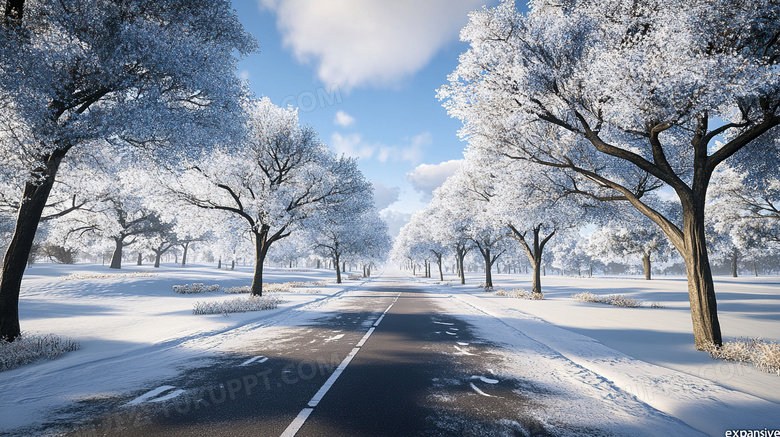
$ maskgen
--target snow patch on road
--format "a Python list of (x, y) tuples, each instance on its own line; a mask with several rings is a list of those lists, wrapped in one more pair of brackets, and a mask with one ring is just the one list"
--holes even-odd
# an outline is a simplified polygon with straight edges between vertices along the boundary
[(323, 341), (328, 342), (329, 342), (338, 340), (344, 337), (346, 335), (344, 334), (339, 334), (328, 338)]
[(472, 389), (479, 394), (486, 397), (494, 397), (484, 392), (474, 385), (475, 384), (471, 382), (469, 383)]
[(500, 380), (488, 378), (483, 376), (474, 375), (470, 377), (472, 380), (477, 379), (481, 380), (483, 382), (490, 384), (497, 384)]

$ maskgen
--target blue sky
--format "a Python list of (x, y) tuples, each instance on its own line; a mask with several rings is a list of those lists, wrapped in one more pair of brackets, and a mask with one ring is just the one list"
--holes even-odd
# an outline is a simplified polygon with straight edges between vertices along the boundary
[(461, 123), (449, 117), (435, 93), (456, 66), (460, 55), (468, 46), (458, 40), (458, 31), (466, 24), (468, 12), (497, 2), (477, 0), (234, 0), (233, 5), (246, 29), (258, 39), (261, 51), (241, 61), (239, 74), (248, 79), (254, 93), (268, 97), (278, 105), (298, 106), (300, 122), (314, 126), (323, 141), (336, 152), (358, 157), (361, 170), (375, 185), (377, 203), (392, 228), (397, 228), (410, 213), (425, 206), (431, 190), (456, 168), (452, 161), (461, 159), (466, 144), (456, 135)]

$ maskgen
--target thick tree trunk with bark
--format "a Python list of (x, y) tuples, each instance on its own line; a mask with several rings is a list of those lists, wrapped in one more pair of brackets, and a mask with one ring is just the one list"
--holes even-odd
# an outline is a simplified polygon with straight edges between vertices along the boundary
[(137, 258), (136, 265), (141, 267), (143, 259), (142, 254), (143, 253), (139, 252)]
[(442, 260), (443, 254), (436, 253), (435, 255), (437, 259), (437, 263), (438, 267), (440, 281), (443, 282), (444, 280), (443, 275)]
[(25, 183), (22, 199), (20, 203), (14, 232), (3, 259), (2, 272), (0, 276), (0, 340), (13, 341), (21, 334), (18, 311), (20, 289), (23, 276), (33, 245), (34, 239), (48, 198), (55, 180), (56, 174), (60, 164), (68, 149), (59, 149), (45, 159), (41, 169), (44, 176), (43, 180), (36, 183)]
[(163, 250), (159, 250), (153, 249), (153, 251), (155, 254), (154, 268), (160, 268), (161, 258), (167, 250), (168, 249)]
[(646, 281), (647, 280), (651, 280), (651, 265), (650, 254), (646, 253), (643, 253), (642, 259), (644, 272)]
[(484, 259), (485, 265), (485, 287), (493, 288), (492, 273), (492, 267), (493, 263), (491, 257), (491, 251), (489, 247), (484, 249), (480, 248)]
[(736, 248), (732, 251), (731, 256), (731, 273), (732, 277), (738, 277), (738, 262), (739, 252)]
[(541, 282), (541, 277), (544, 272), (542, 264), (542, 255), (545, 246), (557, 231), (554, 230), (540, 241), (540, 234), (543, 224), (532, 227), (533, 237), (533, 247), (530, 246), (525, 239), (526, 232), (520, 233), (515, 226), (511, 225), (509, 227), (512, 232), (512, 237), (521, 243), (526, 252), (527, 257), (533, 270), (532, 277), (532, 293), (538, 297), (543, 296)]
[(255, 255), (255, 265), (253, 277), (253, 281), (251, 287), (251, 296), (262, 296), (263, 276), (263, 269), (264, 263), (270, 244), (268, 244), (266, 240), (267, 236), (267, 230), (265, 232), (261, 231), (255, 233), (256, 252)]
[(457, 245), (455, 253), (456, 257), (456, 261), (458, 272), (459, 277), (461, 282), (461, 285), (465, 285), (465, 268), (464, 263), (465, 257), (469, 250), (465, 246)]
[(182, 257), (181, 268), (186, 267), (187, 258), (188, 250), (190, 243), (191, 242), (186, 242), (181, 244), (183, 251)]
[(109, 268), (116, 269), (121, 269), (121, 267), (123, 252), (124, 243), (123, 238), (115, 238), (115, 247)]
[(715, 289), (706, 245), (704, 211), (704, 197), (702, 194), (701, 201), (694, 202), (686, 208), (683, 204), (683, 235), (684, 245), (683, 250), (678, 249), (686, 264), (689, 297), (695, 345), (698, 350), (705, 350), (712, 345), (721, 346), (722, 342), (721, 332), (717, 312)]
[(334, 253), (333, 257), (335, 268), (337, 280), (336, 283), (341, 285), (342, 281), (341, 266), (340, 262), (340, 258), (338, 253)]

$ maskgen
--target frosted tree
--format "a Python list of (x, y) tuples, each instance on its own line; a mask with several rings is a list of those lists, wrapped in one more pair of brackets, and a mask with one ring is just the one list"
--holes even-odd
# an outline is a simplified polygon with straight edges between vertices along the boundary
[[(749, 173), (743, 168), (728, 167), (717, 173), (714, 179), (713, 188), (710, 192), (707, 206), (708, 220), (714, 233), (710, 235), (716, 254), (730, 260), (732, 276), (736, 277), (738, 273), (738, 259), (744, 256), (747, 261), (753, 261), (754, 270), (757, 275), (756, 260), (768, 254), (776, 253), (780, 246), (780, 179), (775, 171), (767, 171), (760, 177)], [(761, 162), (749, 161), (753, 169), (772, 165), (776, 171), (779, 160), (763, 155)]]
[(230, 147), (216, 149), (210, 156), (193, 163), (180, 175), (169, 176), (163, 183), (171, 196), (186, 205), (223, 212), (241, 218), (251, 232), (255, 245), (255, 271), (251, 288), (254, 295), (262, 295), (263, 263), (272, 244), (309, 225), (330, 210), (341, 207), (341, 203), (367, 190), (366, 183), (354, 160), (345, 157), (337, 158), (319, 139), (312, 128), (299, 125), (296, 110), (276, 107), (266, 97), (248, 104), (249, 119), (245, 135), (239, 139), (240, 143)]
[(485, 269), (485, 287), (493, 287), (492, 274), (493, 266), (504, 252), (508, 249), (506, 240), (507, 232), (505, 225), (500, 218), (496, 216), (490, 208), (491, 199), (495, 196), (494, 178), (486, 177), (473, 170), (472, 165), (476, 165), (467, 155), (466, 164), (461, 166), (434, 194), (435, 205), (447, 204), (453, 216), (460, 217), (453, 223), (458, 223), (459, 233), (470, 241), (482, 256)]
[(337, 283), (341, 283), (342, 277), (343, 263), (349, 259), (357, 260), (363, 257), (379, 259), (385, 257), (390, 248), (390, 243), (386, 225), (379, 215), (373, 203), (373, 186), (363, 178), (363, 189), (348, 198), (340, 200), (338, 205), (333, 205), (328, 208), (327, 212), (316, 221), (311, 223), (310, 232), (313, 247), (316, 253), (331, 260), (335, 268)]
[[(534, 1), (526, 17), (517, 11), (514, 1), (504, 0), (498, 7), (475, 12), (460, 37), (472, 45), (439, 93), (451, 115), (464, 121), (463, 135), (469, 138), (471, 146), (499, 151), (507, 156), (557, 168), (572, 179), (564, 190), (600, 200), (628, 202), (660, 226), (686, 262), (693, 329), (697, 350), (722, 343), (714, 286), (706, 247), (704, 210), (709, 181), (718, 165), (734, 158), (741, 149), (760, 150), (765, 135), (775, 135), (780, 121), (780, 71), (776, 68), (780, 55), (780, 4), (772, 0), (758, 0), (747, 7), (731, 0), (659, 1), (607, 0)], [(680, 221), (666, 216), (644, 201), (648, 194), (667, 186), (676, 194)]]
[(0, 167), (21, 182), (23, 189), (18, 208), (16, 226), (4, 258), (0, 283), (0, 337), (11, 341), (19, 335), (18, 302), (22, 276), (38, 225), (61, 163), (71, 151), (90, 141), (105, 140), (112, 149), (128, 146), (142, 147), (145, 152), (172, 159), (191, 146), (204, 147), (233, 124), (228, 119), (240, 112), (234, 103), (241, 90), (241, 83), (234, 73), (237, 61), (234, 54), (244, 54), (255, 49), (256, 43), (242, 28), (228, 2), (221, 0), (166, 0), (150, 2), (116, 2), (105, 0), (80, 0), (48, 2), (7, 1), (0, 33), (0, 128)]
[(574, 197), (560, 194), (556, 188), (567, 183), (565, 176), (539, 165), (526, 161), (510, 159), (505, 156), (485, 150), (475, 149), (466, 154), (466, 168), (470, 175), (477, 180), (490, 182), (480, 184), (481, 198), (487, 199), (489, 203), (488, 214), (507, 228), (506, 233), (519, 243), (527, 257), (532, 269), (532, 293), (539, 297), (543, 295), (541, 281), (542, 259), (545, 247), (558, 231), (575, 227), (581, 223), (586, 213), (585, 205), (578, 203)]
[(449, 247), (455, 258), (457, 271), (461, 284), (465, 284), (465, 257), (476, 247), (469, 237), (467, 231), (472, 222), (471, 218), (463, 211), (464, 205), (455, 193), (457, 185), (454, 180), (448, 179), (443, 185), (435, 190), (430, 205), (432, 213), (429, 218), (432, 227), (435, 232), (434, 237), (436, 242)]
[(413, 238), (421, 246), (416, 249), (431, 257), (436, 262), (440, 281), (444, 281), (443, 268), (443, 261), (445, 257), (449, 256), (452, 250), (451, 243), (445, 240), (445, 233), (441, 232), (436, 221), (432, 220), (435, 216), (435, 212), (430, 206), (415, 213), (407, 226), (414, 230)]
[(642, 263), (645, 279), (650, 281), (652, 277), (652, 262), (657, 261), (663, 261), (668, 259), (673, 250), (666, 235), (646, 217), (632, 210), (623, 210), (616, 214), (611, 214), (605, 224), (601, 226), (587, 236), (587, 243), (584, 248), (587, 254), (605, 263), (616, 260), (623, 262), (630, 262), (638, 257)]
[(425, 276), (430, 278), (430, 267), (434, 262), (438, 265), (439, 277), (443, 282), (443, 257), (449, 253), (448, 242), (440, 240), (442, 233), (438, 232), (438, 224), (433, 221), (434, 212), (430, 206), (414, 213), (408, 223), (402, 227), (393, 247), (393, 257), (398, 261), (409, 259), (414, 263), (422, 261), (425, 271)]

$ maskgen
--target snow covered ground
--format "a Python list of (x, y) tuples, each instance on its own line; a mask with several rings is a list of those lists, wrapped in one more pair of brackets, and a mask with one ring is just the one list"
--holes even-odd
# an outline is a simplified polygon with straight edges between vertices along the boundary
[[(192, 315), (193, 304), (197, 301), (225, 300), (247, 295), (221, 293), (177, 294), (172, 291), (172, 286), (192, 283), (217, 284), (223, 287), (251, 285), (252, 267), (239, 266), (233, 271), (216, 269), (214, 265), (192, 265), (185, 268), (164, 265), (160, 268), (130, 266), (118, 271), (100, 265), (84, 264), (72, 265), (36, 264), (25, 274), (20, 301), (20, 317), (23, 332), (52, 333), (81, 342), (81, 349), (54, 360), (25, 366), (0, 373), (0, 383), (4, 396), (0, 397), (0, 432), (39, 422), (52, 412), (62, 415), (62, 410), (78, 402), (120, 395), (130, 387), (147, 382), (174, 376), (184, 367), (208, 357), (207, 338), (235, 328), (255, 324), (293, 308), (336, 294), (355, 284), (348, 280), (340, 286), (312, 287), (320, 292), (281, 293), (285, 301), (276, 310), (218, 315)], [(277, 282), (335, 280), (335, 273), (327, 270), (279, 269), (265, 268), (264, 283)], [(113, 277), (67, 280), (62, 277), (72, 274), (91, 275), (117, 275)], [(134, 272), (144, 272), (156, 275), (149, 277), (127, 275)]]
[[(454, 278), (451, 285), (439, 287), (439, 293), (447, 293), (482, 312), (498, 318), (516, 330), (519, 336), (527, 336), (547, 346), (577, 364), (597, 374), (656, 409), (678, 418), (689, 425), (710, 435), (722, 435), (729, 429), (780, 429), (780, 376), (766, 373), (744, 364), (715, 361), (693, 347), (693, 339), (685, 278), (679, 277), (660, 278), (649, 281), (632, 277), (616, 278), (576, 278), (549, 276), (542, 279), (546, 300), (526, 300), (493, 295), (474, 285), (484, 281), (483, 275), (467, 275), (467, 285), (461, 286)], [(762, 337), (768, 341), (780, 341), (780, 277), (716, 277), (721, 327), (726, 341), (739, 337)], [(577, 302), (570, 295), (586, 290), (598, 294), (624, 294), (645, 303), (644, 308), (621, 308), (601, 304)], [(494, 289), (530, 288), (530, 277), (519, 275), (494, 275)], [(665, 308), (649, 308), (652, 302), (660, 303)], [(418, 279), (419, 282), (438, 283), (432, 280)], [(500, 339), (511, 344), (513, 339)]]
[[(613, 395), (635, 399), (708, 435), (722, 435), (729, 429), (780, 429), (780, 377), (741, 364), (717, 362), (694, 350), (684, 278), (662, 277), (649, 282), (635, 278), (568, 278), (552, 276), (542, 278), (546, 300), (534, 301), (495, 296), (476, 287), (482, 278), (476, 274), (468, 276), (469, 285), (441, 285), (431, 279), (409, 278), (439, 296), (450, 296), (461, 317), (489, 338), (497, 322), (517, 335), (494, 340), (505, 345), (507, 363), (517, 363), (516, 378), (523, 378), (523, 366), (536, 354), (559, 354), (566, 366), (548, 369), (555, 378), (578, 378), (570, 369), (581, 369), (593, 386), (592, 392), (570, 397), (581, 405), (586, 396)], [(214, 266), (196, 265), (183, 269), (167, 265), (159, 269), (133, 266), (118, 272), (97, 265), (70, 265), (37, 264), (26, 273), (20, 308), (23, 331), (69, 336), (81, 342), (82, 349), (57, 359), (0, 373), (0, 383), (4, 396), (0, 397), (0, 433), (47, 420), (55, 413), (59, 421), (79, 417), (77, 402), (127, 395), (128, 388), (176, 376), (183, 369), (209, 361), (211, 354), (225, 348), (224, 339), (211, 341), (227, 331), (249, 330), (270, 320), (287, 317), (293, 308), (317, 308), (318, 303), (358, 288), (361, 280), (315, 288), (321, 293), (282, 293), (286, 302), (273, 310), (240, 314), (198, 316), (192, 315), (193, 302), (234, 298), (223, 293), (181, 295), (171, 292), (172, 286), (196, 282), (231, 287), (251, 283), (251, 267), (237, 267), (236, 271), (216, 270)], [(780, 277), (717, 278), (720, 318), (725, 339), (746, 336), (780, 342)], [(645, 302), (646, 308), (623, 308), (573, 301), (571, 294), (582, 291), (604, 294), (623, 294)], [(265, 282), (332, 280), (334, 273), (326, 270), (265, 269)], [(530, 277), (519, 275), (495, 275), (496, 288), (530, 288)], [(67, 274), (125, 274), (136, 270), (158, 275), (61, 280)], [(574, 406), (560, 405), (571, 415), (576, 413)], [(232, 341), (256, 336), (231, 335)], [(651, 302), (659, 302), (665, 308), (649, 308)]]

